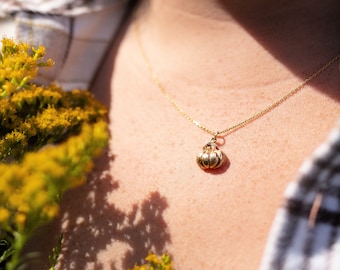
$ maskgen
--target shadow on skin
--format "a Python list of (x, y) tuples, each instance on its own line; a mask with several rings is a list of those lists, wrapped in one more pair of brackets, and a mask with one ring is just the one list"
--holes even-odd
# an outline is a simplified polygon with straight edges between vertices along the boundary
[[(115, 247), (115, 242), (127, 245), (128, 249), (123, 257), (122, 266), (125, 269), (131, 268), (135, 263), (139, 263), (148, 253), (151, 249), (158, 254), (163, 253), (167, 242), (171, 241), (167, 230), (167, 226), (163, 218), (163, 212), (168, 206), (165, 198), (161, 196), (158, 192), (153, 192), (139, 204), (134, 204), (129, 212), (124, 212), (107, 202), (106, 195), (119, 189), (118, 183), (112, 179), (106, 168), (98, 168), (94, 171), (105, 172), (96, 176), (84, 187), (68, 194), (64, 201), (67, 216), (63, 222), (67, 222), (68, 232), (65, 236), (64, 247), (64, 251), (66, 258), (61, 263), (61, 269), (83, 269), (85, 264), (93, 262), (95, 265), (95, 269), (104, 269), (102, 264), (97, 261), (96, 256), (98, 252), (106, 249), (109, 244)], [(78, 247), (75, 250), (67, 247)], [(114, 263), (110, 269), (114, 269)], [(77, 200), (73, 199), (76, 195)]]
[[(235, 1), (231, 1), (219, 0), (218, 2), (221, 8), (229, 11), (232, 15), (254, 39), (277, 59), (303, 80), (316, 71), (339, 53), (340, 41), (339, 36), (340, 22), (339, 17), (340, 5), (340, 1), (330, 0), (324, 5), (325, 2), (315, 1), (296, 1), (297, 8), (290, 11), (297, 14), (298, 19), (294, 20), (288, 20), (284, 17), (277, 21), (272, 19), (281, 15), (281, 10), (286, 10), (288, 1), (262, 1), (262, 5), (258, 5), (252, 6), (252, 1), (247, 1), (240, 5), (234, 5)], [(340, 101), (339, 88), (339, 80), (340, 76), (333, 76), (339, 74), (339, 60), (338, 62), (322, 74), (308, 83), (316, 88), (336, 101)], [(323, 15), (328, 21), (321, 29), (317, 29), (317, 24)], [(246, 16), (250, 10), (253, 15), (252, 17)], [(266, 15), (271, 14), (270, 16), (262, 17), (264, 9)], [(281, 32), (289, 34), (285, 35), (280, 35)]]
[[(61, 226), (63, 237), (62, 252), (57, 269), (87, 269), (86, 265), (95, 270), (109, 269), (97, 259), (101, 252), (105, 252), (105, 256), (109, 256), (110, 269), (131, 269), (136, 263), (140, 264), (150, 250), (160, 255), (165, 252), (166, 244), (170, 242), (170, 236), (167, 230), (167, 225), (164, 220), (163, 213), (168, 206), (166, 199), (157, 191), (151, 193), (141, 202), (133, 205), (129, 211), (123, 211), (115, 207), (114, 203), (108, 203), (107, 195), (119, 189), (119, 184), (109, 175), (109, 165), (113, 159), (104, 154), (97, 162), (94, 172), (90, 175), (88, 183), (76, 189), (66, 193), (62, 202), (62, 218), (42, 228), (28, 246), (30, 251), (40, 250), (42, 261), (32, 264), (31, 269), (48, 269), (47, 259), (51, 249), (56, 243), (54, 235), (59, 235)], [(115, 259), (113, 254), (111, 257), (109, 251), (119, 249), (123, 244), (122, 257)]]

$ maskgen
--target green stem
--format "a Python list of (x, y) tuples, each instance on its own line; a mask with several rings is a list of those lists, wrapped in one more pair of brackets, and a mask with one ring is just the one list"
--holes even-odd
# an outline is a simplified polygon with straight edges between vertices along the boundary
[(18, 232), (14, 232), (13, 235), (14, 235), (13, 248), (13, 253), (10, 261), (7, 263), (6, 268), (8, 270), (16, 270), (21, 261), (20, 258), (21, 251), (22, 251), (28, 238), (26, 234)]

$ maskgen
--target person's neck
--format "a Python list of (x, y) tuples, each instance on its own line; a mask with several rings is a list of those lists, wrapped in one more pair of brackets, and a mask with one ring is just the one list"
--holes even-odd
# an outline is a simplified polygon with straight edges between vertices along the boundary
[[(255, 27), (265, 26), (267, 29), (272, 28), (279, 30), (277, 24), (282, 22), (282, 20), (289, 20), (293, 23), (307, 24), (314, 21), (322, 22), (326, 19), (334, 20), (335, 19), (339, 20), (337, 15), (339, 14), (340, 6), (339, 2), (335, 0), (319, 1), (311, 0), (313, 1), (303, 0), (299, 1), (281, 0), (277, 1), (265, 0), (247, 0), (245, 1), (233, 0), (173, 0), (169, 1), (157, 0), (149, 0), (144, 2), (149, 16), (157, 19), (158, 22), (164, 24), (163, 26), (176, 25), (183, 26), (181, 21), (173, 20), (178, 17), (185, 19), (189, 22), (193, 20), (196, 22), (201, 20), (208, 21), (212, 24), (219, 25), (223, 22), (235, 22), (244, 25), (251, 24)], [(294, 32), (294, 29), (289, 30)]]
[[(198, 85), (203, 85), (210, 77), (209, 83), (213, 82), (215, 77), (221, 79), (216, 81), (216, 85), (228, 81), (231, 85), (234, 78), (236, 87), (245, 85), (251, 87), (264, 83), (269, 83), (287, 78), (288, 74), (281, 73), (282, 68), (286, 67), (302, 79), (313, 72), (320, 64), (324, 63), (339, 52), (340, 46), (339, 30), (340, 24), (339, 14), (340, 10), (340, 3), (336, 0), (322, 1), (289, 1), (251, 0), (247, 1), (231, 0), (194, 0), (174, 0), (170, 1), (154, 0), (148, 0), (141, 9), (142, 16), (139, 20), (142, 30), (142, 38), (156, 71), (167, 73), (166, 79), (186, 77), (188, 73), (197, 75), (192, 78)], [(265, 81), (262, 75), (257, 77), (261, 73), (266, 73), (269, 81)], [(213, 70), (213, 75), (201, 70), (203, 66), (206, 71)], [(271, 61), (276, 63), (276, 67), (272, 65)], [(247, 82), (250, 76), (252, 83)], [(225, 74), (229, 74), (227, 81)]]

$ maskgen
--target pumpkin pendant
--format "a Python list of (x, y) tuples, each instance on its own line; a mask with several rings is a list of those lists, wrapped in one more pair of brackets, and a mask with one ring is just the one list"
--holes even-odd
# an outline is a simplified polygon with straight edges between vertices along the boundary
[(216, 144), (216, 138), (212, 138), (210, 142), (209, 142), (203, 147), (202, 152), (199, 153), (196, 158), (196, 161), (199, 167), (204, 170), (212, 169), (216, 169), (222, 166), (226, 162), (227, 158), (225, 154), (220, 150), (218, 148)]

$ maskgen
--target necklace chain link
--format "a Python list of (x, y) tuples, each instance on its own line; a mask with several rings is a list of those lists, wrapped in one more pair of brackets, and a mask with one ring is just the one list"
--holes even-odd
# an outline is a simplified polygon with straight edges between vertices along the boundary
[(340, 58), (340, 53), (330, 60), (314, 73), (310, 75), (296, 87), (265, 108), (240, 122), (224, 129), (219, 131), (215, 131), (211, 129), (197, 121), (185, 112), (181, 106), (169, 95), (154, 69), (148, 57), (144, 48), (141, 40), (139, 28), (137, 24), (135, 24), (135, 32), (139, 49), (141, 53), (146, 66), (151, 77), (154, 82), (165, 97), (178, 112), (186, 119), (195, 125), (202, 130), (210, 134), (215, 137), (220, 136), (224, 137), (235, 131), (260, 118), (282, 104), (301, 90), (312, 80), (322, 73)]

